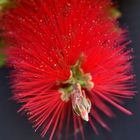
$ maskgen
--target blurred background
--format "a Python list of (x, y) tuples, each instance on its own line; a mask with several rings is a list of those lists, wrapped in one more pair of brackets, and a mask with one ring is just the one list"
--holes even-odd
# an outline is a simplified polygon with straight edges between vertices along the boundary
[[(18, 114), (16, 112), (18, 109), (20, 107), (8, 98), (12, 95), (10, 90), (9, 85), (8, 75), (10, 71), (7, 67), (0, 68), (0, 69), (0, 140), (48, 140), (48, 139), (47, 135), (44, 139), (40, 138), (39, 134), (34, 132), (34, 131), (31, 126), (31, 124), (27, 121), (25, 117)], [(97, 128), (99, 129), (100, 134), (99, 136), (95, 136), (95, 135), (88, 125), (85, 124), (86, 140), (136, 140), (140, 140), (140, 94), (137, 94), (134, 98), (133, 100), (126, 100), (125, 104), (126, 108), (130, 109), (134, 114), (133, 116), (127, 116), (122, 113), (114, 108), (113, 109), (117, 116), (116, 118), (111, 120), (111, 119), (106, 118), (103, 114), (104, 119), (105, 119), (112, 130), (111, 132), (108, 132), (102, 128), (97, 124)], [(140, 0), (119, 0), (118, 2), (120, 11), (121, 11), (123, 15), (122, 16), (120, 20), (122, 26), (128, 29), (129, 31), (129, 35), (132, 41), (131, 47), (134, 49), (134, 53), (135, 57), (134, 62), (134, 71), (136, 75), (137, 85), (137, 90), (140, 91), (140, 57)], [(69, 139), (69, 140), (73, 140), (72, 134), (71, 136), (70, 134)], [(81, 138), (77, 139), (81, 140)]]

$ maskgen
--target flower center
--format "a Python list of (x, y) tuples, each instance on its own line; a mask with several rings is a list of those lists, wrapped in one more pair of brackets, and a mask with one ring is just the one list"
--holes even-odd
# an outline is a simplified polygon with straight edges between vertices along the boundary
[(88, 121), (88, 113), (90, 112), (91, 106), (91, 101), (86, 97), (85, 90), (89, 90), (93, 88), (94, 84), (91, 80), (92, 80), (90, 73), (84, 73), (82, 69), (81, 70), (81, 65), (82, 57), (80, 57), (74, 66), (72, 66), (70, 71), (71, 73), (71, 74), (70, 78), (66, 81), (61, 83), (62, 87), (59, 90), (60, 94), (61, 92), (61, 97), (62, 101), (67, 102), (70, 100), (71, 100), (72, 104), (73, 111), (74, 111), (76, 115), (81, 116), (81, 118), (85, 120), (86, 121)]

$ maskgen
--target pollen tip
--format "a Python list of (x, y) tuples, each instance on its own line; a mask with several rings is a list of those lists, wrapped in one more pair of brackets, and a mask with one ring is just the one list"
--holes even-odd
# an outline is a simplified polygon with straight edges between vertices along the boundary
[(87, 111), (86, 113), (85, 111), (81, 113), (81, 115), (82, 119), (88, 122), (89, 121), (89, 117)]

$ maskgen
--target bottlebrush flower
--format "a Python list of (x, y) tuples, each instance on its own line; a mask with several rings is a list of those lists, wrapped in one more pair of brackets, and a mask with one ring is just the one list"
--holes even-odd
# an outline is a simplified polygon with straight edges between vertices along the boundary
[[(17, 0), (17, 7), (6, 13), (2, 22), (2, 26), (5, 31), (4, 35), (3, 35), (9, 44), (8, 56), (8, 62), (14, 69), (11, 77), (12, 81), (12, 86), (14, 94), (13, 97), (17, 102), (22, 104), (20, 111), (26, 112), (29, 120), (33, 123), (35, 130), (41, 129), (41, 136), (45, 136), (46, 132), (50, 132), (50, 140), (52, 140), (55, 131), (57, 131), (58, 140), (60, 138), (63, 127), (66, 138), (69, 132), (69, 128), (72, 126), (76, 136), (77, 129), (79, 129), (81, 133), (82, 139), (84, 139), (84, 130), (82, 126), (84, 120), (88, 122), (96, 133), (98, 132), (94, 124), (93, 118), (103, 127), (109, 130), (109, 128), (103, 120), (98, 112), (99, 110), (109, 117), (113, 117), (114, 114), (106, 102), (114, 106), (126, 114), (131, 115), (132, 113), (120, 105), (123, 98), (130, 98), (134, 95), (133, 88), (133, 79), (131, 59), (132, 50), (127, 47), (129, 42), (126, 39), (126, 32), (117, 25), (116, 16), (112, 15), (111, 13), (113, 6), (110, 0), (44, 0), (45, 1), (37, 0)], [(73, 124), (69, 123), (72, 119)]]

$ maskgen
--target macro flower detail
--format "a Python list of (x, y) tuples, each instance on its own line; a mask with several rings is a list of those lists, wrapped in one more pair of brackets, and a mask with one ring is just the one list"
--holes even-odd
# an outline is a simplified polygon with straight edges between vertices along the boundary
[(7, 11), (3, 16), (2, 22), (0, 23), (3, 30), (3, 36), (8, 45), (7, 54), (8, 58), (7, 59), (8, 65), (13, 68), (11, 76), (13, 95), (13, 99), (22, 105), (18, 112), (24, 111), (30, 123), (31, 121), (36, 132), (40, 128), (42, 138), (48, 133), (50, 134), (49, 140), (53, 139), (54, 133), (60, 139), (67, 138), (72, 129), (75, 139), (77, 138), (77, 132), (80, 131), (82, 140), (85, 138), (83, 123), (87, 122), (89, 124), (96, 134), (99, 134), (93, 121), (96, 121), (103, 127), (108, 130), (111, 130), (104, 121), (99, 113), (100, 111), (110, 118), (115, 115), (112, 110), (108, 105), (109, 104), (114, 106), (121, 111), (129, 115), (133, 114), (122, 106), (121, 107), (124, 98), (130, 98), (134, 95), (133, 86), (134, 79), (132, 67), (132, 50), (128, 46), (129, 42), (126, 36), (126, 31), (119, 27), (117, 19), (120, 13), (114, 13), (117, 11), (110, 0), (43, 0), (16, 0), (16, 7)]
[(91, 104), (90, 100), (86, 98), (85, 91), (84, 89), (88, 90), (92, 89), (94, 84), (92, 83), (94, 82), (90, 81), (92, 77), (89, 73), (85, 74), (84, 74), (82, 69), (80, 67), (81, 63), (81, 59), (79, 60), (78, 60), (76, 64), (73, 66), (72, 67), (70, 71), (71, 73), (70, 78), (66, 81), (61, 83), (61, 89), (58, 91), (62, 94), (61, 97), (62, 101), (66, 102), (70, 100), (71, 98), (72, 102), (72, 106), (75, 113), (80, 116), (83, 120), (88, 121), (88, 113), (90, 113), (91, 105)]

